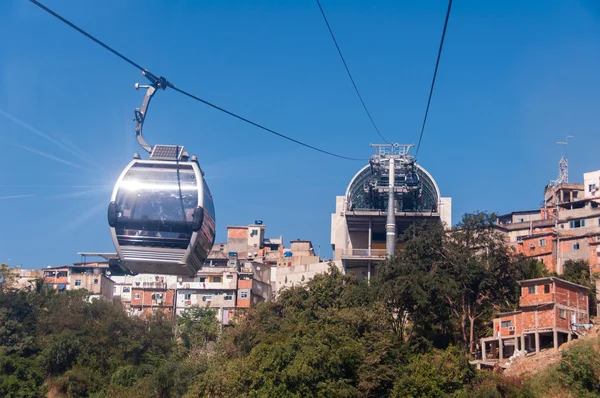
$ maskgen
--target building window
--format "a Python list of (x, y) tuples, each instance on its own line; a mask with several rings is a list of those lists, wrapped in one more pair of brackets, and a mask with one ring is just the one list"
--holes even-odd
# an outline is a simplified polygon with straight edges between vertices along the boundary
[(550, 293), (550, 286), (551, 285), (547, 284), (545, 285), (544, 286), (544, 293), (546, 294)]
[(225, 301), (231, 301), (233, 300), (233, 296), (231, 295), (226, 295), (224, 298)]
[(207, 301), (212, 301), (213, 296), (211, 295), (204, 295), (202, 298), (202, 300), (206, 302)]
[(545, 238), (541, 238), (540, 240), (539, 238), (539, 245), (540, 247), (544, 247), (546, 245), (546, 241)]
[(231, 281), (233, 279), (233, 275), (229, 274), (230, 275), (226, 275), (226, 279), (229, 281)]
[(501, 327), (503, 328), (507, 328), (512, 326), (512, 320), (507, 320), (509, 321), (502, 321), (501, 323)]
[(536, 294), (536, 287), (534, 286), (528, 286), (528, 294)]
[(136, 299), (140, 299), (140, 293), (135, 293), (134, 298)]
[(217, 277), (215, 276), (212, 281), (215, 283), (221, 283), (221, 277)]
[(596, 184), (589, 184), (588, 188), (590, 193), (591, 191), (592, 193), (595, 192), (596, 188)]
[(185, 294), (184, 295), (184, 300), (191, 300), (191, 294), (187, 293)]
[(580, 300), (584, 300), (584, 294), (581, 292), (579, 292), (579, 298)]
[(561, 319), (566, 319), (566, 311), (564, 309), (560, 309), (559, 311), (559, 315)]
[(79, 279), (75, 280), (75, 286), (81, 286), (81, 281), (82, 280)]
[(200, 277), (200, 282), (203, 283), (207, 280), (206, 279), (205, 277)]
[(129, 293), (131, 292), (131, 288), (129, 287), (123, 287), (123, 293)]
[(98, 279), (94, 279), (94, 283), (95, 285), (98, 284)]
[(575, 243), (572, 245), (572, 249), (574, 250), (578, 250), (580, 249), (580, 245), (579, 243)]
[(244, 292), (246, 291), (240, 293), (240, 298), (243, 299), (247, 299), (248, 297), (248, 292)]
[(569, 226), (570, 224), (570, 228), (577, 228), (584, 227), (585, 225), (585, 219), (581, 219), (579, 220), (571, 220)]
[(520, 223), (524, 222), (524, 218), (520, 218), (516, 221)]

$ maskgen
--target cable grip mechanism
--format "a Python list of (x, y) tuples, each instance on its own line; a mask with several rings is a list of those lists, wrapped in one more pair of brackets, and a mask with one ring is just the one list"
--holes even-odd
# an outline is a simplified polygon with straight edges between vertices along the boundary
[(142, 131), (148, 108), (151, 100), (158, 89), (164, 90), (168, 87), (172, 87), (174, 86), (163, 77), (158, 77), (145, 69), (142, 73), (152, 84), (146, 85), (142, 85), (138, 83), (135, 84), (135, 90), (146, 89), (146, 93), (142, 103), (141, 108), (136, 108), (134, 111), (134, 121), (136, 121), (136, 139), (142, 148), (150, 154), (152, 151), (152, 146), (147, 143), (143, 137), (143, 133)]

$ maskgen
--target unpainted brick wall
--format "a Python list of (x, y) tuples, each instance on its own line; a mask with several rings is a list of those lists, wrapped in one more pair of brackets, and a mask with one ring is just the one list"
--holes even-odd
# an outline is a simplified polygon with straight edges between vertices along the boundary
[[(554, 301), (554, 297), (552, 285), (551, 280), (546, 282), (541, 282), (534, 285), (528, 284), (521, 287), (520, 305), (523, 306), (536, 305), (544, 303), (550, 303)], [(535, 286), (536, 290), (534, 294), (529, 294), (529, 286)], [(545, 293), (545, 285), (550, 285), (550, 293)]]

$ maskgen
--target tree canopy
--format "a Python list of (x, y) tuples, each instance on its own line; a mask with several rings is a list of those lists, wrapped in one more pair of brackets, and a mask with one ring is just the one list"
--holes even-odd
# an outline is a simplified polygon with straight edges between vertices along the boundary
[[(251, 308), (239, 323), (221, 328), (212, 309), (196, 307), (172, 320), (159, 315), (143, 318), (129, 316), (120, 303), (101, 300), (88, 301), (87, 293), (82, 291), (55, 292), (39, 281), (31, 291), (0, 289), (0, 396), (13, 397), (63, 396), (68, 397), (360, 397), (475, 396), (485, 389), (481, 396), (513, 396), (502, 393), (501, 382), (476, 372), (468, 360), (495, 311), (516, 306), (518, 296), (517, 280), (542, 276), (543, 270), (538, 264), (509, 253), (492, 227), (493, 215), (476, 213), (465, 216), (456, 228), (447, 231), (438, 224), (413, 225), (402, 238), (402, 248), (392, 260), (378, 265), (373, 279), (368, 283), (333, 267), (302, 285), (284, 289), (276, 299)], [(589, 278), (572, 266), (570, 270), (576, 277)]]

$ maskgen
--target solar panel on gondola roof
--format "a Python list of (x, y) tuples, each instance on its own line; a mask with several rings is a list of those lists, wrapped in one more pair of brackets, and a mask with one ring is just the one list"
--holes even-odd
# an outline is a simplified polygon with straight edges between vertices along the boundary
[(169, 145), (155, 145), (152, 150), (150, 157), (151, 160), (180, 160), (183, 152), (183, 146)]

